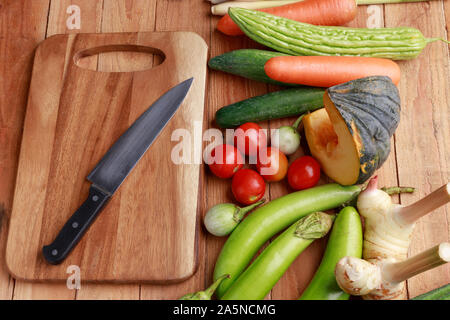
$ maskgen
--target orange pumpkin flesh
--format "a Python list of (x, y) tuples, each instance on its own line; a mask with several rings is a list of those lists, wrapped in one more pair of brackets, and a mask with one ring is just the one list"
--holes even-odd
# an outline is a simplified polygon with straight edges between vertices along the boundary
[(358, 181), (360, 169), (360, 160), (358, 150), (361, 147), (358, 144), (358, 137), (353, 137), (350, 132), (344, 120), (326, 93), (324, 94), (324, 103), (325, 107), (306, 115), (303, 119), (305, 134), (311, 153), (319, 162), (326, 175), (341, 185), (350, 185), (354, 184)]

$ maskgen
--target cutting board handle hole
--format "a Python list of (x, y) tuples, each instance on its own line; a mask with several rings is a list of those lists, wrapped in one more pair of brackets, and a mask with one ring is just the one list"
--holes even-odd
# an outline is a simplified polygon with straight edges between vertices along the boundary
[(94, 71), (107, 72), (136, 72), (150, 69), (162, 64), (165, 60), (166, 56), (162, 50), (153, 47), (136, 45), (122, 44), (120, 45), (108, 45), (87, 49), (77, 52), (74, 56), (74, 64), (80, 68)]

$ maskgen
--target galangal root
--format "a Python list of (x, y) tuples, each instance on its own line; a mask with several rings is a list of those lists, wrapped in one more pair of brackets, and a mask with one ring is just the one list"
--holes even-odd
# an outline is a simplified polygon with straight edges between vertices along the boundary
[(360, 214), (364, 217), (365, 225), (363, 248), (363, 259), (344, 257), (337, 263), (335, 271), (336, 279), (341, 289), (352, 295), (363, 296), (364, 299), (407, 299), (406, 293), (405, 280), (413, 276), (450, 261), (450, 243), (443, 243), (408, 259), (407, 255), (413, 229), (416, 221), (425, 215), (450, 201), (450, 187), (449, 183), (413, 204), (406, 206), (393, 204), (389, 195), (385, 192), (377, 188), (377, 176), (369, 182), (367, 189), (360, 194), (357, 201), (357, 207)]

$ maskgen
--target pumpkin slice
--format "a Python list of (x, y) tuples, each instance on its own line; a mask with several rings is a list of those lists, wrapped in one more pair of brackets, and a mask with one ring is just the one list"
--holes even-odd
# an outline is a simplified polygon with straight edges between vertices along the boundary
[(374, 76), (355, 80), (329, 88), (324, 95), (324, 108), (309, 114), (303, 118), (305, 134), (311, 153), (320, 163), (324, 172), (333, 180), (343, 185), (350, 185), (364, 182), (371, 177), (376, 170), (386, 161), (390, 151), (390, 139), (398, 125), (400, 117), (400, 100), (397, 88), (388, 77)]

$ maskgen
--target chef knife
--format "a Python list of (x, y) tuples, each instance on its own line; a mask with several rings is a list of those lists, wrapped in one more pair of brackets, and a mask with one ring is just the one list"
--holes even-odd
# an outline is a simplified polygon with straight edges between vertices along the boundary
[(87, 180), (91, 182), (88, 198), (69, 219), (51, 244), (43, 247), (43, 255), (50, 264), (59, 264), (65, 259), (78, 242), (118, 188), (176, 112), (190, 89), (194, 78), (190, 78), (169, 90), (147, 109), (117, 140), (87, 177)]

